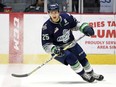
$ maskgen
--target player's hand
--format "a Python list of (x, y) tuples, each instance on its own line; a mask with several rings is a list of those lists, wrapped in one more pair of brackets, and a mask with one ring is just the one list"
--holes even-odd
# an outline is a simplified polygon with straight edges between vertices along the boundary
[(93, 36), (94, 34), (94, 29), (92, 27), (88, 26), (87, 26), (83, 29), (83, 33), (87, 36)]
[(63, 52), (63, 48), (62, 50), (61, 48), (57, 46), (53, 46), (51, 50), (52, 53), (55, 54), (62, 55), (64, 51)]
[(80, 31), (86, 35), (86, 36), (90, 36), (94, 35), (94, 29), (93, 28), (89, 26), (89, 24), (85, 22), (86, 23), (83, 23), (80, 27)]

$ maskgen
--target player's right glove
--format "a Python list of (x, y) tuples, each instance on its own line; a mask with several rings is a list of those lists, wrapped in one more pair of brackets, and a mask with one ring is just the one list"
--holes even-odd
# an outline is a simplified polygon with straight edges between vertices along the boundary
[(53, 46), (51, 49), (52, 54), (55, 54), (62, 55), (64, 51), (63, 52), (63, 48), (62, 50), (61, 48), (57, 46)]

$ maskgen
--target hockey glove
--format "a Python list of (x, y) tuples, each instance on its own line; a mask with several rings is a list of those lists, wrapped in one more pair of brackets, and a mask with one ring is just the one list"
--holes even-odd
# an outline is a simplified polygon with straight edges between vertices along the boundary
[(86, 36), (90, 36), (94, 35), (94, 31), (92, 27), (90, 27), (88, 23), (83, 23), (80, 27), (80, 31), (86, 35)]
[(52, 54), (55, 54), (62, 55), (64, 51), (59, 47), (57, 46), (53, 46), (51, 50)]

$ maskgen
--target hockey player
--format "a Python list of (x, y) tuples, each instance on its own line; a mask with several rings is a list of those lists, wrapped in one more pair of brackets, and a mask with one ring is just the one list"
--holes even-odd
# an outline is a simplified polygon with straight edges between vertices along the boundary
[[(95, 73), (86, 57), (86, 55), (82, 48), (80, 47), (78, 43), (76, 43), (75, 39), (72, 33), (73, 29), (74, 31), (79, 30), (87, 36), (91, 36), (94, 35), (94, 31), (93, 28), (88, 25), (88, 23), (84, 23), (80, 25), (80, 24), (72, 15), (65, 13), (60, 13), (59, 10), (59, 5), (57, 4), (52, 4), (48, 6), (48, 13), (50, 17), (44, 24), (42, 30), (42, 45), (44, 49), (47, 53), (51, 53), (52, 56), (56, 54), (58, 54), (58, 55), (55, 59), (62, 63), (66, 65), (70, 65), (72, 69), (73, 70), (85, 80), (85, 81), (90, 82), (94, 82), (94, 80), (98, 80), (99, 81), (103, 80), (104, 77), (101, 75)], [(73, 45), (69, 48), (67, 50), (63, 50), (63, 48), (64, 48), (70, 44), (73, 43)]]

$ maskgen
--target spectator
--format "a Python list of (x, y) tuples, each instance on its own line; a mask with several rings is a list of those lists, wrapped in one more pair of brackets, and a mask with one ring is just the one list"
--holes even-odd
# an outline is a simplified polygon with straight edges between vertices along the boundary
[(79, 0), (72, 0), (72, 12), (78, 12)]
[(84, 11), (82, 12), (87, 13), (99, 13), (100, 11), (100, 0), (90, 0), (92, 1), (88, 0), (84, 0)]
[(4, 12), (4, 7), (5, 7), (7, 6), (1, 3), (0, 4), (0, 12)]
[(51, 4), (58, 3), (60, 7), (60, 10), (59, 8), (60, 12), (67, 12), (67, 7), (68, 5), (67, 0), (48, 0), (48, 4)]
[(44, 12), (44, 0), (35, 0), (37, 1), (33, 4), (27, 7), (24, 11), (25, 12)]

